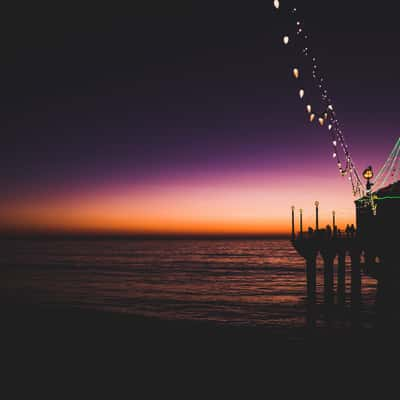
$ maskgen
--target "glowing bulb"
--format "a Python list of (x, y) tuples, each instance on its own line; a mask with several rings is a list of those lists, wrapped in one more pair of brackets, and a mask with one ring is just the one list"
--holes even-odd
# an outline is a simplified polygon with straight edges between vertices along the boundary
[(312, 109), (312, 106), (311, 105), (307, 105), (307, 112), (310, 113), (311, 113)]
[(299, 77), (299, 70), (298, 68), (294, 68), (293, 71), (293, 75), (295, 79), (298, 79)]
[(309, 118), (310, 122), (313, 122), (315, 118), (315, 114), (313, 113), (309, 115), (311, 116)]
[(280, 1), (278, 0), (274, 0), (274, 7), (277, 9), (281, 8), (280, 7)]
[(325, 125), (324, 124), (324, 118), (320, 117), (318, 120), (321, 126)]
[(335, 153), (333, 153), (333, 158), (336, 158), (337, 156), (337, 154)]
[(332, 111), (333, 111), (333, 106), (332, 105), (328, 105), (328, 109)]
[(337, 142), (335, 141), (333, 141), (333, 145), (336, 147), (337, 146)]
[(299, 94), (300, 99), (304, 99), (303, 98), (305, 94), (305, 91), (302, 89), (300, 89)]
[(332, 125), (330, 123), (328, 126), (328, 130), (331, 130), (332, 129)]
[(289, 42), (289, 36), (284, 36), (283, 38), (283, 42), (286, 46)]

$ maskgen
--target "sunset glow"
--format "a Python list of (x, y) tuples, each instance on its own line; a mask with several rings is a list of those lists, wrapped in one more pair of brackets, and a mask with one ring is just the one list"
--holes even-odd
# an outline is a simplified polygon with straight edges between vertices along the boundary
[[(136, 233), (178, 234), (288, 234), (291, 198), (297, 207), (305, 209), (304, 226), (313, 225), (313, 205), (316, 194), (312, 191), (302, 191), (301, 179), (291, 185), (287, 185), (284, 178), (275, 181), (273, 185), (264, 185), (273, 178), (260, 174), (253, 174), (203, 181), (132, 185), (119, 185), (97, 188), (79, 193), (65, 193), (42, 196), (34, 195), (28, 200), (24, 198), (2, 206), (0, 215), (2, 224), (10, 230), (50, 232)], [(331, 222), (331, 212), (335, 207), (338, 217), (338, 224), (353, 223), (353, 213), (351, 197), (346, 196), (347, 183), (338, 179), (335, 186), (321, 192), (318, 197), (321, 203), (321, 222), (327, 224)], [(322, 187), (325, 181), (322, 177), (315, 177), (308, 183), (314, 187)], [(343, 201), (338, 202), (334, 195), (339, 191), (343, 192)]]
[[(325, 118), (328, 112), (337, 112), (353, 160), (360, 171), (371, 164), (376, 172), (382, 166), (399, 135), (399, 122), (395, 90), (385, 94), (377, 88), (397, 86), (386, 80), (399, 76), (393, 47), (384, 34), (366, 31), (361, 36), (338, 32), (332, 37), (330, 25), (321, 27), (319, 16), (305, 6), (310, 31), (315, 32), (314, 52), (319, 55), (318, 68), (327, 78), (333, 102), (326, 110), (320, 110), (302, 63), (293, 59), (297, 35), (283, 25), (277, 14), (288, 6), (275, 1), (275, 11), (271, 13), (271, 4), (260, 5), (262, 12), (234, 8), (238, 19), (226, 20), (224, 7), (211, 7), (223, 20), (210, 20), (206, 32), (201, 21), (211, 15), (207, 8), (197, 14), (192, 27), (185, 24), (186, 19), (172, 12), (151, 25), (138, 14), (120, 16), (120, 24), (110, 20), (110, 33), (102, 22), (92, 30), (99, 47), (91, 46), (92, 34), (86, 33), (86, 25), (60, 27), (49, 40), (42, 54), (34, 41), (26, 57), (37, 53), (36, 64), (25, 72), (26, 62), (9, 54), (9, 65), (3, 72), (3, 77), (12, 77), (3, 82), (2, 167), (0, 171), (0, 233), (50, 232), (178, 234), (288, 234), (290, 230), (290, 206), (304, 209), (304, 229), (313, 224), (314, 200), (320, 200), (321, 227), (331, 222), (332, 210), (336, 211), (338, 227), (354, 223), (354, 199), (348, 177), (340, 174), (346, 164), (344, 155), (334, 149), (342, 144), (332, 134), (336, 128)], [(369, 43), (379, 39), (379, 35), (387, 39), (379, 41), (381, 58), (370, 59)], [(340, 22), (352, 27), (352, 19), (340, 14)], [(64, 31), (75, 30), (64, 44)], [(366, 65), (372, 73), (360, 76)], [(360, 54), (352, 56), (356, 44)], [(236, 29), (243, 18), (243, 29)], [(141, 37), (144, 31), (146, 35), (145, 46)]]

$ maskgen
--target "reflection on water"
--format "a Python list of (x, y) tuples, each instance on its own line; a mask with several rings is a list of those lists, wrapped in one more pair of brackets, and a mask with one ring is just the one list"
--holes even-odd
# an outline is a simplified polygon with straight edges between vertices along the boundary
[[(224, 324), (263, 325), (274, 327), (302, 327), (307, 323), (313, 326), (350, 326), (354, 319), (350, 318), (350, 267), (346, 266), (345, 293), (339, 290), (342, 296), (337, 296), (337, 274), (335, 265), (334, 296), (329, 307), (324, 305), (322, 261), (318, 260), (317, 305), (307, 305), (306, 297), (305, 264), (292, 247), (289, 241), (277, 240), (158, 240), (78, 240), (42, 241), (2, 241), (2, 251), (0, 255), (1, 275), (0, 294), (11, 302), (17, 301), (47, 304), (58, 304), (152, 316), (169, 319), (209, 320)], [(368, 327), (373, 320), (376, 285), (374, 280), (363, 277), (362, 303), (360, 310), (360, 323)]]

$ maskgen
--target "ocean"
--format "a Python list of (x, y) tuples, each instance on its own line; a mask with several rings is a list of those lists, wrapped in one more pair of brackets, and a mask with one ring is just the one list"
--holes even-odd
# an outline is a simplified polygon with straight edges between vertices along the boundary
[[(310, 323), (310, 309), (307, 305), (304, 261), (296, 252), (288, 240), (136, 240), (132, 239), (74, 240), (19, 240), (1, 240), (0, 265), (0, 294), (3, 304), (27, 304), (88, 309), (153, 317), (164, 320), (206, 321), (226, 325), (257, 326), (276, 328), (301, 328)], [(322, 261), (318, 260), (317, 303), (313, 310), (313, 324), (317, 327), (333, 326), (344, 329), (352, 325), (352, 320), (346, 316), (350, 306), (350, 265), (346, 271), (346, 306), (341, 311), (330, 314), (324, 306)], [(376, 281), (363, 275), (362, 289), (361, 324), (365, 327), (373, 326), (375, 307)]]

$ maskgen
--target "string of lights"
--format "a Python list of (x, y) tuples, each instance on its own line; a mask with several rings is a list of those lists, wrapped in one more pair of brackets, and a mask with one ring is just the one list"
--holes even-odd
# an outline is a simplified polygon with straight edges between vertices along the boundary
[[(348, 146), (346, 143), (341, 126), (336, 113), (334, 104), (331, 98), (327, 87), (326, 80), (322, 74), (317, 59), (313, 54), (310, 44), (310, 36), (305, 27), (303, 20), (299, 18), (297, 8), (286, 6), (287, 1), (273, 0), (274, 9), (285, 17), (290, 33), (285, 33), (282, 40), (284, 45), (293, 49), (296, 57), (297, 64), (292, 67), (292, 74), (294, 79), (299, 82), (298, 93), (300, 100), (306, 103), (305, 109), (310, 123), (317, 122), (322, 127), (327, 129), (330, 135), (333, 148), (332, 157), (336, 162), (339, 172), (343, 176), (347, 176), (352, 186), (353, 195), (360, 197), (364, 195), (364, 186), (361, 180), (355, 164), (350, 155)], [(318, 93), (313, 100), (312, 93), (316, 91)], [(306, 81), (308, 76), (310, 76), (310, 82)]]
[(399, 138), (385, 163), (377, 175), (374, 182), (374, 191), (376, 191), (386, 186), (386, 185), (400, 180), (400, 157), (399, 159), (400, 151), (400, 138)]

